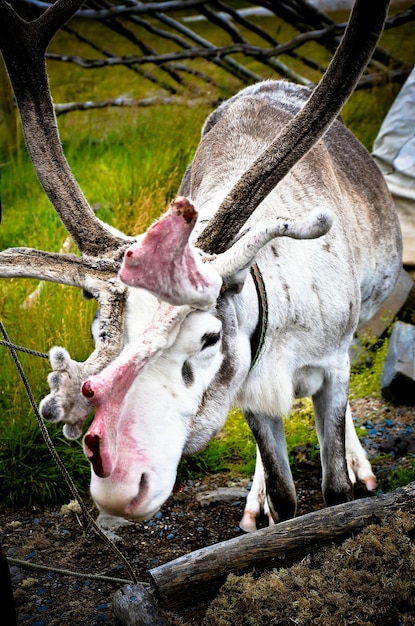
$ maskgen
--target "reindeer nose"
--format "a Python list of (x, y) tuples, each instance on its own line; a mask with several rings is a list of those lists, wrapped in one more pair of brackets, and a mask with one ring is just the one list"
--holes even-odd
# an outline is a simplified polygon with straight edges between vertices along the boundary
[(94, 473), (100, 478), (104, 478), (108, 477), (111, 473), (111, 468), (109, 467), (105, 469), (101, 456), (100, 449), (101, 441), (101, 437), (97, 434), (91, 433), (87, 433), (84, 437), (84, 451), (86, 455), (90, 461), (93, 467)]
[(83, 396), (89, 399), (93, 397), (94, 397), (95, 393), (91, 383), (89, 380), (88, 380), (83, 383), (81, 390)]
[[(141, 267), (143, 263), (142, 258), (141, 259), (139, 254), (137, 254), (135, 250), (130, 248), (125, 252), (124, 259), (124, 265), (128, 268), (130, 268)], [(121, 268), (121, 272), (122, 270), (124, 268)]]

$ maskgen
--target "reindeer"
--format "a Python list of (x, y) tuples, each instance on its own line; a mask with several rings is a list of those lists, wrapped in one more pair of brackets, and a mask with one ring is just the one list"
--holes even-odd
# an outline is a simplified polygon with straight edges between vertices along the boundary
[(201, 449), (223, 426), (230, 408), (236, 403), (242, 410), (257, 441), (257, 464), (241, 527), (253, 531), (262, 508), (272, 523), (295, 515), (296, 495), (287, 454), (283, 422), (295, 397), (312, 396), (321, 454), (323, 496), (328, 505), (350, 500), (357, 480), (373, 490), (377, 483), (354, 428), (348, 400), (349, 374), (349, 347), (358, 324), (370, 318), (392, 291), (401, 267), (401, 235), (393, 204), (381, 174), (368, 154), (337, 116), (368, 62), (383, 26), (388, 4), (386, 0), (357, 0), (342, 41), (319, 85), (313, 90), (282, 81), (266, 81), (247, 88), (217, 108), (206, 120), (197, 152), (168, 211), (142, 235), (132, 239), (102, 223), (94, 215), (72, 175), (62, 153), (47, 84), (44, 53), (52, 34), (83, 4), (80, 0), (58, 0), (36, 22), (25, 23), (4, 1), (0, 0), (0, 43), (21, 114), (27, 145), (41, 183), (82, 255), (48, 253), (29, 249), (10, 249), (0, 253), (0, 275), (33, 277), (77, 286), (92, 294), (100, 304), (95, 350), (84, 363), (75, 362), (63, 347), (51, 348), (50, 394), (40, 402), (40, 412), (46, 420), (64, 422), (64, 435), (79, 438), (86, 418), (94, 407), (96, 415), (83, 437), (83, 449), (91, 464), (91, 493), (100, 511), (137, 520), (150, 518), (166, 500), (173, 487), (180, 458)]

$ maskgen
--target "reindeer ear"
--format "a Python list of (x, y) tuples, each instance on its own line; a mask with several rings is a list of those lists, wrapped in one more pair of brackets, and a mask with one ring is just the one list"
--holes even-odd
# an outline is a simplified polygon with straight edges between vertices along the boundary
[(222, 294), (232, 295), (240, 293), (243, 287), (251, 265), (251, 262), (247, 266), (223, 278), (221, 293)]
[(279, 237), (287, 237), (295, 239), (316, 239), (326, 234), (331, 229), (334, 217), (330, 210), (314, 210), (304, 217), (296, 220), (280, 218), (257, 223), (251, 228), (242, 233), (237, 241), (225, 252), (212, 258), (211, 264), (222, 278), (229, 291), (237, 292), (241, 290), (249, 270), (260, 250), (273, 239)]
[(165, 215), (148, 229), (146, 233), (126, 251), (119, 275), (121, 281), (130, 286), (144, 288), (162, 300), (174, 305), (187, 305), (206, 310), (215, 305), (222, 283), (221, 277), (211, 265), (202, 261), (202, 252), (192, 246), (188, 241), (197, 219), (197, 212), (192, 203), (185, 197), (179, 197), (173, 201)]

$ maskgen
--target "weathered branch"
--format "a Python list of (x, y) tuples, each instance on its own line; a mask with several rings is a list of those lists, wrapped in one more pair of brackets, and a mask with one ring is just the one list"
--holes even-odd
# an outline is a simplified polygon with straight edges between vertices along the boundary
[(388, 17), (385, 24), (385, 30), (387, 30), (409, 22), (414, 21), (415, 17), (415, 4), (407, 9), (393, 16)]
[[(156, 105), (161, 105), (180, 104), (180, 106), (186, 106), (193, 107), (202, 104), (206, 105), (207, 101), (206, 98), (196, 100), (193, 98), (190, 102), (187, 98), (178, 96), (160, 97), (155, 96), (138, 100), (121, 96), (117, 98), (99, 101), (76, 102), (57, 104), (54, 105), (56, 115), (58, 116), (75, 111), (80, 111), (112, 107), (125, 107), (138, 108)], [(213, 107), (216, 102), (212, 102)]]
[[(89, 19), (103, 19), (107, 18), (133, 14), (153, 14), (162, 11), (164, 12), (169, 11), (180, 10), (187, 8), (197, 7), (207, 1), (205, 0), (168, 0), (164, 2), (153, 2), (145, 3), (131, 0), (125, 5), (116, 5), (106, 9), (91, 9), (87, 8), (78, 10), (76, 16)], [(26, 4), (37, 8), (43, 10), (50, 8), (51, 4), (40, 0), (19, 0), (22, 4)]]
[[(240, 11), (235, 10), (219, 0), (217, 0), (211, 3), (220, 11), (226, 11), (232, 20), (239, 24), (252, 33), (262, 38), (264, 41), (272, 46), (277, 46), (278, 43), (273, 36), (253, 22), (245, 18)], [(307, 83), (296, 73), (296, 77), (289, 75), (293, 72), (292, 68), (289, 68), (279, 60), (277, 61), (273, 60), (272, 67), (284, 77), (289, 78), (301, 84)], [(292, 58), (300, 61), (307, 67), (317, 70), (323, 71), (323, 69), (313, 60), (303, 56), (293, 50), (286, 53)]]
[[(200, 46), (214, 49), (215, 46), (188, 28), (179, 21), (172, 18), (161, 11), (165, 7), (169, 8), (168, 3), (159, 4), (159, 11), (154, 11), (154, 17), (164, 25), (173, 30), (160, 29), (152, 22), (138, 16), (133, 12), (124, 16), (127, 20), (136, 25), (140, 26), (149, 32), (159, 37), (173, 42), (185, 49), (191, 49), (192, 47), (188, 40), (196, 42)], [(259, 77), (254, 74), (240, 64), (236, 63), (233, 59), (228, 62), (222, 59), (212, 59), (213, 63), (222, 67), (227, 71), (244, 80), (258, 80)], [(188, 8), (188, 5), (183, 4), (181, 8)]]
[(370, 86), (385, 84), (396, 82), (403, 84), (406, 80), (411, 72), (410, 68), (406, 69), (399, 69), (393, 70), (386, 72), (382, 72), (363, 75), (357, 84), (356, 89), (361, 89)]
[(400, 510), (409, 510), (415, 507), (415, 482), (390, 494), (357, 500), (318, 511), (251, 533), (201, 549), (150, 570), (151, 580), (161, 606), (166, 609), (180, 609), (191, 603), (200, 602), (213, 597), (225, 580), (229, 573), (242, 573), (254, 569), (258, 571), (270, 568), (285, 567), (304, 557), (322, 546), (347, 537), (352, 533), (360, 531), (368, 525), (391, 515)]
[[(260, 62), (270, 66), (281, 75), (303, 84), (311, 83), (275, 58), (284, 54), (292, 54), (300, 47), (306, 43), (312, 41), (323, 43), (328, 40), (337, 40), (347, 25), (331, 23), (319, 29), (309, 30), (303, 32), (282, 44), (276, 44), (270, 47), (254, 46), (242, 38), (237, 43), (216, 47), (203, 40), (177, 21), (161, 14), (155, 17), (164, 21), (182, 33), (183, 37), (178, 36), (170, 31), (159, 29), (149, 22), (134, 15), (128, 16), (132, 22), (161, 37), (177, 43), (183, 50), (161, 54), (151, 53), (121, 57), (103, 51), (105, 58), (88, 59), (78, 56), (51, 54), (46, 55), (49, 59), (75, 63), (86, 69), (94, 69), (109, 66), (122, 65), (142, 73), (150, 80), (158, 82), (154, 77), (139, 70), (138, 66), (148, 64), (156, 65), (166, 69), (164, 66), (178, 60), (203, 59), (210, 60), (217, 64), (224, 62), (234, 62), (229, 57), (234, 54), (242, 54), (248, 58), (255, 58)], [(382, 61), (382, 66), (375, 60), (373, 64), (377, 71), (359, 81), (359, 88), (393, 79), (401, 80), (407, 70), (402, 69), (392, 73), (386, 70), (384, 64), (391, 60), (387, 52), (378, 47), (377, 55)], [(237, 76), (241, 76), (241, 64), (234, 67), (223, 67)], [(194, 40), (203, 46), (194, 47), (186, 41), (185, 37), (193, 36)], [(317, 69), (316, 65), (312, 60), (301, 58), (304, 63)], [(415, 18), (411, 11), (406, 11), (405, 16), (406, 21)], [(162, 87), (172, 92), (176, 90), (169, 85), (160, 83)], [(226, 24), (227, 20), (214, 18), (221, 24)], [(93, 42), (88, 41), (90, 46), (100, 49)], [(185, 66), (181, 66), (178, 71), (184, 71)], [(266, 33), (261, 31), (261, 36), (266, 37)], [(202, 76), (202, 80), (208, 80), (207, 76)], [(243, 20), (243, 26), (250, 22)], [(273, 40), (268, 35), (268, 42)], [(77, 38), (83, 38), (77, 33)], [(175, 69), (171, 64), (171, 71)], [(380, 76), (384, 70), (384, 77)]]
[(120, 57), (112, 56), (105, 58), (88, 59), (75, 55), (64, 55), (53, 53), (47, 53), (47, 59), (77, 64), (86, 69), (95, 69), (108, 66), (120, 65), (129, 66), (140, 64), (149, 64), (162, 65), (174, 61), (188, 59), (220, 59), (236, 53), (241, 53), (248, 57), (257, 57), (266, 59), (287, 53), (310, 41), (317, 41), (325, 36), (327, 32), (343, 32), (347, 24), (339, 24), (327, 29), (300, 34), (288, 42), (267, 48), (252, 45), (246, 42), (231, 44), (226, 46), (194, 48), (189, 46), (184, 50), (160, 54), (149, 54), (140, 56), (134, 55)]
[[(167, 83), (159, 80), (151, 74), (136, 65), (126, 64), (125, 67), (155, 84), (157, 84), (164, 89), (172, 93), (176, 93), (176, 89)], [(93, 49), (103, 54), (106, 58), (111, 58), (115, 56), (109, 51), (92, 41), (91, 39), (84, 36), (77, 30), (69, 26), (65, 26), (64, 30), (76, 37), (80, 41), (87, 44)]]
[[(76, 14), (82, 18), (95, 19), (138, 48), (139, 52), (123, 58), (102, 49), (102, 55), (114, 59), (108, 63), (103, 59), (85, 59), (63, 55), (50, 58), (72, 62), (88, 69), (121, 64), (172, 93), (177, 93), (177, 85), (182, 85), (181, 72), (185, 70), (185, 65), (178, 67), (173, 61), (200, 59), (208, 60), (245, 83), (260, 80), (259, 76), (243, 62), (235, 60), (234, 55), (241, 54), (271, 69), (281, 76), (301, 84), (310, 84), (310, 80), (281, 60), (284, 53), (321, 74), (324, 70), (319, 63), (300, 54), (299, 47), (312, 40), (325, 48), (332, 54), (337, 47), (345, 24), (335, 24), (331, 18), (302, 0), (286, 0), (276, 3), (263, 0), (253, 5), (266, 9), (269, 14), (283, 20), (299, 31), (298, 35), (281, 44), (264, 28), (245, 16), (250, 15), (244, 10), (235, 9), (221, 0), (210, 2), (181, 0), (149, 3), (131, 1), (123, 5), (112, 5), (111, 0), (97, 0), (87, 3)], [(181, 14), (175, 20), (170, 14), (193, 7), (196, 17), (204, 17), (217, 27), (217, 32), (227, 33), (231, 41), (228, 45), (218, 46), (204, 39), (195, 31), (186, 26)], [(369, 63), (370, 74), (385, 73), (384, 80), (390, 79), (389, 68), (405, 70), (401, 61), (381, 47), (377, 46)], [(177, 46), (185, 52), (172, 48), (162, 55), (151, 49), (137, 33), (137, 27)], [(385, 29), (415, 19), (415, 10), (411, 8), (387, 19)], [(155, 65), (172, 78), (172, 84), (141, 68), (145, 64)], [(38, 12), (51, 5), (37, 0), (16, 0)], [(247, 40), (250, 33), (264, 42), (253, 45)], [(370, 79), (359, 82), (361, 87), (372, 84)], [(89, 39), (89, 45), (96, 49), (102, 47)], [(157, 27), (157, 20), (162, 24), (164, 28)], [(207, 80), (206, 75), (202, 75), (201, 80)], [(83, 39), (78, 32), (77, 37)]]
[[(164, 23), (184, 34), (200, 46), (211, 49), (215, 49), (216, 47), (208, 41), (184, 26), (169, 16), (162, 13), (156, 13), (155, 16)], [(250, 70), (238, 63), (233, 59), (224, 60), (219, 58), (218, 60), (214, 60), (215, 64), (222, 66), (229, 72), (237, 76), (243, 80), (252, 81), (258, 81), (260, 77)]]
[[(110, 18), (102, 21), (109, 28), (120, 34), (133, 43), (145, 54), (156, 54), (155, 49), (147, 44), (142, 39), (138, 39), (132, 31), (128, 28), (118, 19), (114, 18)], [(161, 67), (161, 70), (170, 76), (175, 82), (179, 84), (182, 82), (180, 76), (174, 69), (171, 64), (167, 63)], [(109, 4), (109, 2), (105, 2), (105, 4)]]

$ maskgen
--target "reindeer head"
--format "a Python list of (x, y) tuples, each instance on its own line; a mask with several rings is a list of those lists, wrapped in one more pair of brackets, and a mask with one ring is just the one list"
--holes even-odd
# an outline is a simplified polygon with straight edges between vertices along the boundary
[(278, 219), (247, 230), (230, 249), (220, 255), (208, 256), (188, 241), (198, 214), (189, 199), (179, 196), (171, 205), (167, 213), (127, 250), (119, 276), (125, 284), (147, 290), (162, 301), (151, 323), (136, 341), (128, 344), (117, 358), (99, 374), (83, 382), (82, 394), (96, 406), (96, 417), (84, 437), (84, 450), (93, 467), (91, 493), (100, 507), (113, 514), (141, 519), (151, 516), (167, 498), (174, 484), (178, 463), (183, 454), (193, 453), (204, 447), (223, 426), (237, 388), (248, 373), (251, 361), (249, 333), (238, 327), (237, 315), (232, 299), (242, 288), (248, 271), (260, 249), (277, 236), (287, 236), (298, 239), (321, 237), (331, 226), (331, 215), (322, 212), (312, 213), (300, 222)]
[[(92, 465), (91, 491), (99, 506), (112, 513), (139, 518), (149, 517), (166, 499), (174, 483), (177, 465), (181, 455), (202, 448), (223, 425), (232, 399), (232, 389), (250, 368), (249, 322), (245, 333), (237, 333), (238, 322), (234, 295), (244, 289), (245, 279), (257, 253), (274, 237), (285, 236), (298, 238), (319, 237), (331, 227), (331, 215), (322, 211), (295, 222), (280, 218), (243, 230), (249, 216), (293, 166), (317, 142), (339, 112), (369, 60), (383, 26), (388, 0), (358, 0), (342, 41), (326, 73), (302, 110), (239, 180), (194, 244), (189, 239), (198, 216), (190, 200), (179, 197), (164, 216), (136, 241), (113, 231), (97, 220), (72, 175), (61, 149), (49, 91), (44, 58), (46, 47), (55, 32), (80, 6), (83, 0), (57, 0), (34, 22), (24, 22), (4, 0), (0, 0), (0, 45), (21, 114), (27, 145), (40, 181), (82, 255), (60, 255), (19, 248), (0, 253), (0, 275), (32, 277), (74, 285), (89, 291), (100, 303), (100, 319), (95, 351), (83, 364), (73, 361), (62, 347), (51, 350), (52, 373), (48, 378), (52, 392), (42, 401), (40, 409), (45, 419), (65, 421), (64, 433), (69, 437), (79, 437), (87, 415), (95, 407), (96, 415), (84, 438), (84, 450)], [(145, 293), (153, 295), (137, 329), (131, 321), (136, 301)], [(128, 318), (128, 333), (124, 332), (124, 319)]]

